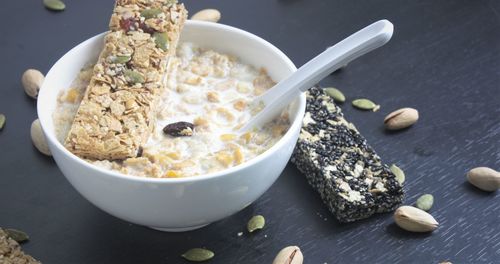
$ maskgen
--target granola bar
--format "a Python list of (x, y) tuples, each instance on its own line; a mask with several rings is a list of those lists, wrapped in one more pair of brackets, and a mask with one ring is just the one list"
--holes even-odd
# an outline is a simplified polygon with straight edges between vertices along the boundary
[(394, 175), (375, 152), (367, 143), (365, 139), (352, 124), (345, 120), (340, 108), (334, 104), (333, 100), (318, 87), (312, 87), (307, 94), (307, 107), (300, 136), (292, 158), (298, 169), (305, 174), (310, 185), (319, 192), (323, 201), (340, 222), (350, 222), (368, 217), (376, 213), (392, 211), (402, 202), (404, 194), (402, 186), (396, 179)]
[(8, 235), (4, 230), (0, 228), (0, 264), (20, 263), (27, 264), (40, 264), (40, 262), (36, 260), (32, 257), (26, 254), (22, 251), (20, 246), (15, 240), (11, 239)]
[(183, 5), (171, 0), (117, 0), (110, 22), (110, 32), (106, 35), (104, 47), (93, 70), (93, 74), (65, 142), (65, 147), (75, 154), (84, 158), (102, 160), (119, 160), (137, 156), (140, 146), (146, 142), (155, 124), (155, 113), (159, 99), (159, 95), (164, 88), (163, 79), (166, 73), (169, 58), (174, 55), (181, 30), (188, 14)]

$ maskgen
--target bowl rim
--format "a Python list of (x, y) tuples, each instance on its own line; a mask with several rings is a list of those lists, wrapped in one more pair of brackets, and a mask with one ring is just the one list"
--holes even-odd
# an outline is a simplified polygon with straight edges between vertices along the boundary
[[(131, 175), (103, 168), (88, 162), (69, 151), (56, 139), (55, 132), (47, 129), (46, 122), (53, 122), (52, 113), (45, 113), (43, 104), (37, 104), (37, 111), (45, 136), (52, 144), (56, 148), (69, 158), (76, 162), (90, 169), (115, 178), (137, 182), (150, 183), (177, 183), (194, 182), (212, 179), (222, 177), (250, 167), (264, 159), (269, 158), (279, 149), (281, 149), (288, 141), (297, 127), (302, 125), (302, 119), (305, 112), (306, 97), (304, 92), (298, 99), (298, 112), (295, 118), (285, 134), (270, 148), (253, 158), (238, 165), (216, 172), (193, 176), (176, 178), (156, 178)], [(271, 43), (256, 35), (244, 30), (224, 24), (209, 22), (187, 20), (186, 24), (204, 28), (216, 28), (227, 31), (231, 34), (239, 34), (258, 42), (265, 46), (280, 57), (290, 69), (294, 71), (297, 69), (293, 62), (279, 49)], [(64, 54), (50, 69), (46, 75), (49, 76), (54, 67), (69, 54), (89, 43), (94, 41), (99, 38), (103, 38), (107, 31), (91, 37), (80, 43)], [(45, 97), (45, 82), (40, 90), (39, 97)]]

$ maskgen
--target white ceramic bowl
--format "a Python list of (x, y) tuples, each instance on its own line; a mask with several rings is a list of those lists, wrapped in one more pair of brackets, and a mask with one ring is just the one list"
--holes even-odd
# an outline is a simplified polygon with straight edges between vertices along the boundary
[[(166, 231), (184, 231), (198, 228), (233, 214), (249, 205), (265, 192), (276, 180), (288, 162), (298, 137), (305, 108), (305, 96), (300, 97), (290, 108), (292, 124), (288, 132), (271, 148), (259, 156), (233, 168), (218, 172), (189, 178), (163, 179), (145, 178), (126, 175), (100, 168), (84, 161), (71, 153), (56, 139), (52, 115), (56, 108), (58, 93), (68, 87), (84, 65), (96, 60), (103, 45), (104, 33), (87, 40), (75, 47), (57, 61), (47, 74), (38, 98), (38, 115), (50, 149), (57, 164), (65, 176), (78, 192), (96, 206), (112, 215), (130, 222)], [(195, 21), (187, 21), (182, 34), (182, 41), (187, 41), (222, 52), (238, 56), (243, 62), (259, 67), (265, 67), (272, 78), (277, 82), (292, 73), (296, 68), (289, 58), (273, 45), (258, 37), (245, 31), (221, 24)]]

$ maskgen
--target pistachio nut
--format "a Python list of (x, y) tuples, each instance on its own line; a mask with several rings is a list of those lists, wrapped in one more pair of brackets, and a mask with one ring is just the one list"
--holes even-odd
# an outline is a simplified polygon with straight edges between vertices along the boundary
[(384, 122), (386, 128), (390, 130), (397, 130), (405, 128), (410, 126), (417, 122), (419, 118), (419, 114), (417, 110), (413, 108), (402, 108), (395, 111), (394, 111), (385, 117)]
[(430, 232), (436, 229), (439, 225), (437, 221), (428, 213), (422, 210), (412, 206), (401, 206), (395, 211), (394, 215), (394, 219), (397, 225), (403, 229), (412, 232)]
[(36, 99), (39, 91), (42, 85), (44, 80), (44, 76), (40, 71), (33, 69), (28, 69), (23, 73), (21, 81), (25, 91), (27, 95), (31, 97)]
[(500, 189), (500, 172), (499, 172), (487, 167), (478, 167), (471, 170), (467, 173), (467, 178), (470, 183), (480, 189), (485, 191), (492, 192), (496, 191), (496, 190)]
[(303, 262), (303, 255), (299, 247), (295, 246), (290, 246), (283, 248), (277, 255), (272, 263), (273, 264), (302, 264)]
[(37, 120), (34, 120), (31, 126), (31, 137), (33, 145), (42, 153), (48, 156), (52, 156), (49, 148), (44, 133), (43, 135), (42, 127), (41, 127), (39, 119), (35, 119)]
[(217, 22), (219, 21), (221, 17), (221, 12), (216, 9), (204, 9), (194, 14), (191, 18), (191, 20), (196, 20), (212, 22)]

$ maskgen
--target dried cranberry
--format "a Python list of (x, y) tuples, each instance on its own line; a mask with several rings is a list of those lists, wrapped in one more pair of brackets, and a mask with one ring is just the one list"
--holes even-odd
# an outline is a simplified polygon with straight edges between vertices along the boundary
[(143, 32), (151, 34), (155, 33), (155, 30), (152, 28), (148, 26), (144, 23), (140, 23), (139, 27), (143, 30)]
[(133, 26), (136, 21), (132, 18), (126, 18), (128, 19), (124, 19), (120, 20), (120, 27), (126, 32), (130, 31), (132, 26)]
[(192, 136), (193, 132), (194, 125), (188, 122), (184, 122), (180, 121), (182, 122), (178, 122), (170, 124), (164, 127), (163, 130), (164, 133), (174, 137), (183, 136)]

